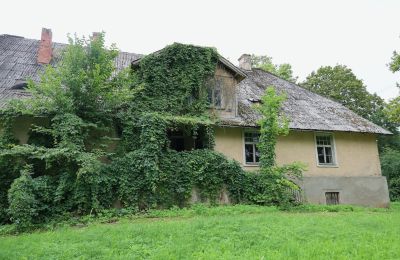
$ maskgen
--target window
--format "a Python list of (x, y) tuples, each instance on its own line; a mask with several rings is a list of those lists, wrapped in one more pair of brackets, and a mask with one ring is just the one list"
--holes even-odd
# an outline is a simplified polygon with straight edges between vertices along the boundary
[(211, 107), (217, 108), (221, 108), (222, 104), (222, 85), (223, 83), (221, 79), (216, 77), (210, 79), (208, 85), (209, 83), (208, 90), (208, 101)]
[(245, 163), (247, 164), (251, 164), (258, 165), (260, 156), (259, 149), (258, 151), (257, 145), (259, 141), (259, 136), (261, 135), (257, 132), (245, 132), (244, 135), (244, 139), (245, 143), (244, 145)]
[(326, 202), (327, 205), (335, 205), (339, 204), (339, 192), (325, 192)]
[(332, 135), (328, 134), (317, 134), (316, 137), (316, 148), (318, 164), (323, 166), (324, 165), (328, 165), (326, 166), (332, 165), (336, 165), (334, 148), (333, 139)]

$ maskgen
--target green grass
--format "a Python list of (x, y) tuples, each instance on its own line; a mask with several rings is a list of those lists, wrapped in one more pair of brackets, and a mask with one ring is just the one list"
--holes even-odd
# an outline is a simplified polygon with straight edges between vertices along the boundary
[(371, 209), (346, 206), (330, 207), (303, 206), (297, 209), (288, 211), (280, 211), (276, 208), (251, 206), (236, 206), (209, 208), (202, 206), (182, 210), (154, 211), (139, 217), (119, 219), (117, 223), (109, 224), (93, 223), (83, 227), (68, 227), (58, 228), (52, 231), (41, 231), (13, 236), (0, 236), (0, 259), (129, 259), (289, 259), (400, 259), (400, 204), (394, 204), (391, 209)]

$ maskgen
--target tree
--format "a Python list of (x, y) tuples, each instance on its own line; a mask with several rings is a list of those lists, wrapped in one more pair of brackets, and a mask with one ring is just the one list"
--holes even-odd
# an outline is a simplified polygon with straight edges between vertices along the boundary
[(400, 200), (400, 151), (398, 150), (389, 149), (385, 149), (385, 150), (380, 157), (381, 161), (382, 171), (382, 175), (386, 176), (387, 178), (390, 194), (391, 201), (392, 200)]
[(273, 64), (272, 59), (271, 57), (264, 55), (259, 56), (252, 54), (251, 59), (252, 67), (259, 68), (272, 73), (282, 78), (291, 82), (296, 83), (298, 77), (293, 76), (293, 71), (291, 65), (287, 63), (279, 64), (281, 65), (275, 64)]
[(379, 125), (392, 131), (396, 131), (397, 125), (391, 124), (384, 112), (387, 103), (380, 97), (376, 93), (372, 94), (367, 91), (366, 87), (360, 79), (358, 79), (351, 69), (343, 65), (336, 65), (335, 67), (327, 66), (320, 67), (316, 72), (314, 71), (308, 76), (305, 81), (301, 83), (301, 86), (311, 91), (337, 101), (361, 116)]
[[(399, 96), (391, 100), (390, 100), (390, 101), (385, 112), (391, 121), (400, 124), (400, 96)], [(394, 51), (391, 62), (390, 61), (389, 66), (390, 70), (394, 73), (400, 71), (400, 54), (395, 51)], [(400, 88), (399, 84), (396, 85)]]

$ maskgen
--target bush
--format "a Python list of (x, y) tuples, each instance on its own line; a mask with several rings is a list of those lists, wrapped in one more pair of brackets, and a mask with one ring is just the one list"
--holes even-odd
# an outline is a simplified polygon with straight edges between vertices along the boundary
[(400, 200), (400, 151), (391, 149), (386, 149), (381, 155), (381, 160), (382, 174), (387, 177), (388, 185), (389, 187), (390, 197), (392, 201), (396, 201)]
[(9, 209), (9, 213), (12, 221), (16, 224), (18, 229), (22, 230), (30, 227), (34, 223), (34, 219), (37, 215), (38, 207), (38, 202), (35, 197), (34, 192), (34, 185), (32, 177), (30, 176), (32, 172), (32, 166), (26, 166), (21, 172), (21, 176), (14, 180), (8, 192)]

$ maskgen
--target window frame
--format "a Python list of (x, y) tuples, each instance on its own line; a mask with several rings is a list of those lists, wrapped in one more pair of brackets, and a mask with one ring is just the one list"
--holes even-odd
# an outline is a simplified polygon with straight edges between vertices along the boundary
[(245, 138), (245, 134), (248, 133), (255, 133), (260, 134), (259, 130), (255, 129), (244, 129), (242, 132), (242, 141), (243, 145), (242, 149), (243, 153), (243, 164), (244, 166), (255, 167), (259, 167), (260, 163), (261, 162), (255, 162), (255, 148), (252, 149), (254, 149), (254, 153), (253, 157), (254, 161), (253, 163), (249, 162), (246, 161), (246, 150), (245, 148), (246, 144), (251, 144), (256, 145), (256, 143), (254, 142), (246, 142)]
[[(328, 205), (337, 205), (341, 204), (340, 202), (341, 194), (340, 196), (340, 191), (335, 190), (331, 191), (333, 190), (329, 190), (324, 192), (325, 198), (325, 204)], [(328, 203), (328, 195), (327, 197), (328, 193), (331, 197), (335, 197), (331, 195), (336, 195), (336, 197), (337, 201), (334, 203)], [(333, 201), (332, 199), (331, 201)]]
[[(317, 167), (334, 168), (335, 168), (339, 167), (338, 160), (337, 156), (336, 149), (335, 137), (333, 133), (329, 132), (315, 132), (314, 137), (315, 154), (316, 162)], [(328, 163), (321, 163), (319, 162), (318, 153), (318, 149), (319, 145), (317, 143), (317, 136), (330, 137), (331, 143), (330, 148), (331, 146), (332, 154), (332, 163), (326, 164)]]

